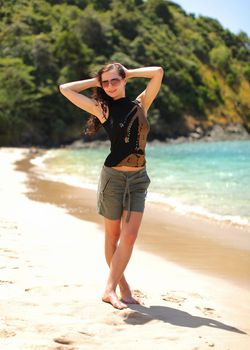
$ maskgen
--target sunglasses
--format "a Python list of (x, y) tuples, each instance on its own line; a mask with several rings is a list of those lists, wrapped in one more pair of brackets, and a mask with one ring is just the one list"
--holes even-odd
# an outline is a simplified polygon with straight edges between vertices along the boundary
[(110, 80), (103, 80), (102, 83), (103, 88), (107, 88), (109, 85), (109, 83), (112, 84), (110, 85), (115, 87), (119, 85), (122, 79), (116, 78), (114, 78)]

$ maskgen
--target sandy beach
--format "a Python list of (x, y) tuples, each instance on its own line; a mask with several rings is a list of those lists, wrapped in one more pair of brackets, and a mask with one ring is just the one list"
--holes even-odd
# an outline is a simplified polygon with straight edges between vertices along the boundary
[(236, 350), (250, 348), (250, 230), (223, 223), (212, 222), (201, 217), (193, 217), (176, 213), (160, 205), (147, 203), (143, 222), (132, 258), (126, 271), (126, 276), (132, 288), (141, 301), (141, 305), (129, 305), (127, 309), (120, 311), (101, 301), (101, 297), (108, 273), (108, 268), (104, 259), (102, 218), (96, 212), (94, 191), (79, 188), (39, 178), (30, 160), (37, 155), (29, 149), (0, 148), (0, 234), (1, 238), (0, 273), (0, 350), (45, 350), (117, 349), (194, 350), (203, 349)]

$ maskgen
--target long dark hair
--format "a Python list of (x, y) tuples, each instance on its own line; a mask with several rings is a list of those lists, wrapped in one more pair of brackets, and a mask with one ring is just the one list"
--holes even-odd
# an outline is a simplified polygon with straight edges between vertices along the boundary
[[(98, 103), (100, 103), (104, 117), (106, 116), (107, 108), (108, 104), (113, 100), (110, 96), (106, 94), (103, 88), (99, 87), (94, 87), (93, 90), (92, 98)], [(100, 69), (95, 76), (98, 80), (101, 86), (102, 86), (102, 74), (105, 72), (115, 69), (117, 69), (118, 74), (124, 79), (126, 75), (126, 74), (123, 67), (120, 63), (114, 62), (115, 63), (111, 63), (107, 64)], [(86, 135), (91, 136), (95, 134), (101, 126), (102, 125), (100, 121), (96, 116), (92, 115), (90, 115), (86, 122), (83, 132)]]

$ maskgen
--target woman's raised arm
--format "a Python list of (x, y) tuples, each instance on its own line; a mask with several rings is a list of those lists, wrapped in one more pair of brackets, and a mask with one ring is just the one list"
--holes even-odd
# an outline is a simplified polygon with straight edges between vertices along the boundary
[(137, 100), (139, 100), (144, 108), (145, 114), (149, 108), (157, 95), (159, 91), (164, 73), (162, 67), (154, 66), (152, 67), (145, 67), (134, 69), (126, 69), (126, 77), (127, 79), (132, 78), (137, 78), (141, 77), (150, 79), (145, 90), (139, 95), (137, 96)]
[(89, 113), (95, 115), (102, 122), (105, 120), (103, 114), (101, 106), (95, 100), (84, 95), (80, 94), (80, 92), (89, 88), (97, 87), (101, 87), (97, 78), (92, 78), (90, 79), (89, 79), (78, 81), (71, 82), (59, 85), (60, 92), (75, 105)]

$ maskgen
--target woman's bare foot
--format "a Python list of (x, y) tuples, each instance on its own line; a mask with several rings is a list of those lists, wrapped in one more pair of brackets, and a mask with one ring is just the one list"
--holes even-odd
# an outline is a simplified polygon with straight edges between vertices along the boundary
[(125, 303), (118, 299), (118, 298), (115, 292), (108, 292), (103, 295), (102, 300), (103, 301), (107, 303), (110, 303), (113, 307), (121, 310), (127, 308), (127, 305)]
[(140, 301), (138, 299), (134, 298), (130, 289), (129, 289), (125, 291), (124, 290), (122, 291), (121, 289), (120, 293), (121, 291), (121, 298), (120, 300), (125, 303), (128, 304), (140, 304)]

